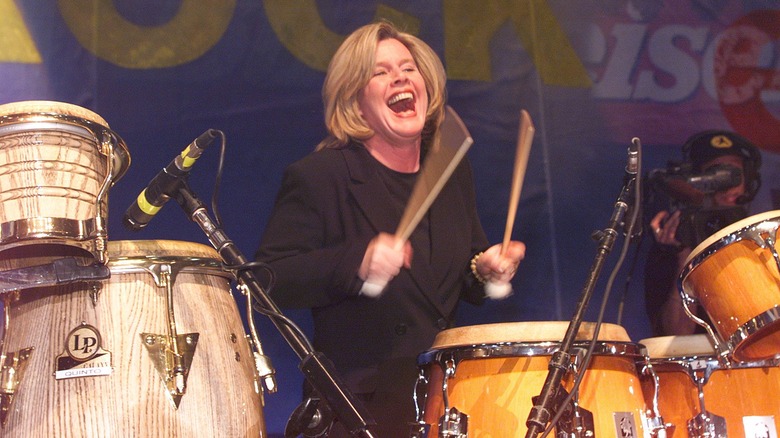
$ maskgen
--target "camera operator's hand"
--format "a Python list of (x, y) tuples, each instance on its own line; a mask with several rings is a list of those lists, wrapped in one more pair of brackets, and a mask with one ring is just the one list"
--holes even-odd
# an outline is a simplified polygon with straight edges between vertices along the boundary
[(656, 241), (661, 244), (679, 247), (683, 244), (676, 239), (676, 234), (680, 221), (681, 212), (678, 210), (671, 214), (667, 211), (661, 211), (654, 216), (650, 223), (651, 228)]

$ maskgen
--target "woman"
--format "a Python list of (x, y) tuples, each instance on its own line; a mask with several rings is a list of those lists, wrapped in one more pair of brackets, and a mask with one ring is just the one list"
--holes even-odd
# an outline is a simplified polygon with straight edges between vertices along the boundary
[[(525, 253), (524, 243), (512, 241), (502, 255), (500, 245), (489, 246), (477, 214), (471, 167), (463, 160), (407, 242), (397, 242), (394, 234), (428, 149), (436, 140), (444, 112), (446, 81), (443, 66), (433, 50), (419, 39), (398, 30), (384, 21), (363, 26), (347, 37), (332, 59), (322, 88), (328, 137), (319, 144), (315, 152), (288, 167), (256, 257), (271, 266), (276, 274), (276, 285), (270, 294), (281, 307), (307, 307), (312, 309), (315, 348), (331, 359), (351, 391), (362, 400), (378, 424), (379, 437), (406, 436), (415, 415), (412, 395), (417, 374), (416, 355), (431, 347), (436, 333), (453, 325), (458, 300), (463, 298), (475, 304), (484, 300), (483, 282), (508, 283)], [(382, 293), (375, 297), (360, 293), (365, 281), (387, 284)], [(330, 435), (347, 434), (336, 425)]]

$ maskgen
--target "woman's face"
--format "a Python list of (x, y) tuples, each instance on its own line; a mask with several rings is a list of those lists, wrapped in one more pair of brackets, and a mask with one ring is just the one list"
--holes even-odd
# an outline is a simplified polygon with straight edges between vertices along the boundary
[(376, 144), (380, 142), (393, 146), (398, 146), (410, 143), (419, 143), (421, 133), (425, 123), (428, 101), (425, 82), (409, 50), (397, 39), (387, 39), (379, 42), (376, 51), (376, 59), (373, 76), (357, 98), (362, 117), (375, 133), (367, 142)]
[(704, 171), (716, 165), (730, 165), (738, 168), (743, 171), (743, 175), (742, 180), (739, 185), (722, 191), (716, 192), (713, 196), (714, 203), (718, 206), (735, 206), (739, 197), (745, 194), (744, 166), (742, 158), (732, 155), (727, 155), (725, 156), (717, 157), (706, 164), (703, 168)]

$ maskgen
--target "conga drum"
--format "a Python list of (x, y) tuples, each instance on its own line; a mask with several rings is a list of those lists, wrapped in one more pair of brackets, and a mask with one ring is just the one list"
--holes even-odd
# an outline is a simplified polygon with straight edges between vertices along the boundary
[(103, 118), (90, 110), (67, 103), (47, 101), (25, 101), (0, 105), (0, 251), (20, 245), (56, 243), (75, 246), (88, 250), (101, 263), (105, 263), (105, 253), (108, 195), (110, 187), (125, 174), (131, 159), (123, 140), (111, 130)]
[(780, 224), (780, 209), (755, 215), (732, 224), (715, 233), (692, 250), (680, 275), (680, 291), (688, 314), (693, 315), (687, 306), (687, 302), (698, 302), (706, 312), (713, 325), (703, 324), (722, 342), (737, 361), (749, 361), (764, 360), (780, 354), (780, 259), (777, 252), (777, 231)]
[(657, 337), (641, 340), (640, 344), (646, 348), (648, 360), (657, 378), (657, 384), (652, 379), (643, 377), (643, 391), (648, 405), (656, 404), (663, 421), (674, 426), (673, 436), (708, 437), (776, 437), (780, 422), (780, 403), (777, 396), (780, 392), (780, 370), (776, 361), (734, 362), (727, 366), (719, 360), (711, 342), (705, 334), (694, 335)]
[[(223, 436), (265, 436), (262, 396), (256, 388), (258, 378), (251, 349), (231, 289), (232, 274), (224, 270), (214, 249), (194, 242), (162, 241), (109, 241), (108, 247), (110, 279), (78, 281), (57, 286), (33, 288), (2, 294), (5, 320), (0, 368), (0, 434), (4, 437), (56, 436), (61, 437), (156, 436), (163, 437)], [(76, 259), (79, 266), (95, 262), (86, 250), (64, 245), (17, 247), (4, 252), (0, 265), (3, 269), (45, 266), (53, 261)]]
[[(532, 398), (540, 394), (548, 373), (548, 367), (552, 354), (559, 350), (569, 322), (539, 322), (499, 323), (455, 328), (443, 331), (436, 337), (432, 348), (418, 356), (418, 365), (427, 382), (422, 412), (422, 422), (430, 427), (429, 436), (441, 436), (440, 421), (455, 408), (467, 428), (468, 436), (513, 437), (524, 436), (527, 430), (526, 423), (534, 403)], [(564, 423), (582, 427), (599, 437), (643, 436), (644, 401), (636, 365), (641, 356), (640, 346), (631, 342), (623, 327), (612, 324), (602, 324), (591, 361), (574, 399), (578, 408), (569, 418), (563, 417), (556, 430), (565, 430)], [(588, 340), (593, 337), (594, 323), (582, 323), (574, 348), (587, 350)], [(570, 372), (562, 383), (567, 392), (572, 389), (573, 377)], [(588, 425), (588, 416), (593, 424)]]

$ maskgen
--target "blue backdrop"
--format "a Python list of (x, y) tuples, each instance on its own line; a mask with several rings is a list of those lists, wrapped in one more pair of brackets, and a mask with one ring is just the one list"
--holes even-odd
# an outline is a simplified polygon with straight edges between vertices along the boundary
[[(664, 167), (668, 159), (680, 159), (680, 146), (692, 132), (719, 127), (740, 132), (760, 145), (764, 156), (764, 186), (751, 207), (756, 212), (774, 209), (780, 143), (778, 49), (780, 7), (770, 0), (665, 1), (659, 0), (483, 0), (380, 1), (316, 0), (0, 0), (0, 104), (28, 100), (55, 100), (83, 106), (102, 116), (127, 143), (132, 162), (126, 175), (110, 190), (109, 240), (168, 239), (208, 243), (201, 231), (172, 202), (142, 231), (134, 234), (121, 227), (123, 213), (147, 182), (185, 146), (208, 128), (223, 130), (228, 140), (220, 205), (227, 235), (251, 258), (269, 214), (285, 166), (311, 151), (324, 135), (320, 91), (328, 59), (347, 33), (381, 16), (422, 37), (441, 55), (447, 70), (449, 101), (469, 128), (475, 141), (468, 156), (474, 166), (480, 215), (489, 238), (496, 243), (503, 234), (520, 109), (528, 110), (537, 128), (513, 236), (529, 246), (509, 300), (460, 309), (460, 325), (494, 322), (569, 320), (597, 250), (590, 233), (606, 226), (622, 184), (627, 148), (633, 136), (643, 141), (643, 170)], [(295, 356), (269, 322), (261, 318), (260, 331), (264, 349), (277, 367), (280, 392), (266, 397), (265, 415), (268, 432), (279, 433), (299, 400), (301, 377)], [(645, 245), (635, 245), (607, 306), (606, 321), (624, 325), (634, 341), (650, 336), (640, 286)], [(194, 190), (206, 201), (211, 196), (219, 149), (213, 147), (202, 156), (189, 179)], [(617, 250), (608, 262), (586, 317), (594, 320)], [(309, 330), (308, 313), (291, 310), (287, 314)]]

